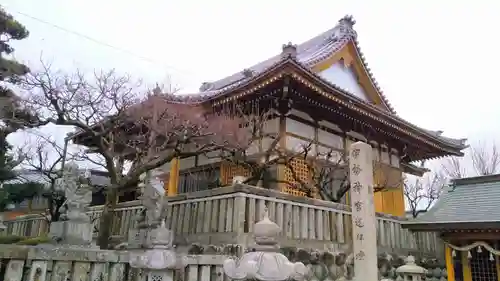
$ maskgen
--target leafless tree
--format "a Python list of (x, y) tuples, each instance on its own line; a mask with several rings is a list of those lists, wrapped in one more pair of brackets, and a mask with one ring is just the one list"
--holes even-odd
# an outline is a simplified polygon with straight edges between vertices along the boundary
[(480, 143), (479, 145), (471, 148), (471, 158), (474, 169), (477, 174), (482, 176), (487, 175), (497, 174), (500, 170), (500, 155), (496, 144), (493, 144), (490, 149), (485, 145)]
[[(47, 209), (42, 214), (46, 219), (50, 228), (50, 222), (59, 221), (62, 209), (66, 199), (64, 195), (64, 191), (57, 188), (57, 182), (62, 176), (61, 166), (65, 157), (64, 148), (60, 146), (54, 138), (46, 136), (46, 135), (38, 131), (32, 131), (31, 133), (34, 138), (23, 150), (24, 158), (23, 164), (40, 174), (44, 182), (46, 182), (44, 190), (39, 195), (47, 200)], [(71, 160), (71, 158), (67, 156), (67, 160)]]
[(404, 188), (403, 192), (413, 219), (415, 218), (420, 214), (428, 211), (433, 205), (439, 197), (446, 182), (446, 178), (440, 173), (430, 172), (422, 178), (406, 178), (404, 181)]
[(451, 157), (445, 160), (442, 166), (445, 176), (451, 179), (457, 179), (472, 176), (480, 176), (496, 174), (500, 172), (500, 153), (496, 144), (494, 143), (490, 146), (486, 145), (486, 143), (479, 143), (476, 145), (472, 146), (465, 152), (465, 156), (460, 158), (458, 157)]
[[(79, 71), (69, 74), (51, 71), (50, 65), (42, 64), (42, 70), (28, 74), (21, 84), (29, 93), (24, 101), (24, 108), (36, 113), (37, 120), (28, 120), (32, 126), (42, 126), (50, 123), (74, 128), (77, 132), (71, 136), (74, 141), (91, 148), (84, 153), (79, 153), (80, 158), (102, 167), (109, 173), (110, 185), (107, 189), (107, 198), (101, 218), (101, 224), (98, 242), (101, 248), (109, 247), (110, 228), (113, 218), (111, 210), (115, 207), (118, 190), (137, 184), (140, 175), (162, 166), (177, 157), (186, 157), (210, 150), (214, 139), (207, 140), (208, 136), (217, 135), (214, 130), (219, 128), (221, 123), (216, 127), (207, 121), (204, 109), (199, 106), (191, 106), (166, 102), (165, 95), (159, 91), (147, 92), (142, 90), (139, 83), (127, 76), (119, 75), (113, 71), (107, 72), (95, 72), (91, 78)], [(27, 120), (18, 119), (11, 122), (22, 122)]]
[(467, 173), (466, 169), (465, 168), (462, 163), (463, 159), (462, 159), (458, 157), (450, 157), (446, 159), (445, 159), (443, 165), (442, 163), (442, 168), (444, 173), (448, 178), (455, 179), (466, 177)]

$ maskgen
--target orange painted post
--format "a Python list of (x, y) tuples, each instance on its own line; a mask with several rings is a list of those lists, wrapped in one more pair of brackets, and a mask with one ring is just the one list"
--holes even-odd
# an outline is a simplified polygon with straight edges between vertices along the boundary
[(168, 187), (167, 194), (169, 196), (174, 196), (178, 194), (179, 174), (180, 162), (179, 158), (173, 158), (171, 162), (169, 177)]
[(447, 272), (447, 280), (450, 281), (455, 281), (455, 277), (454, 264), (452, 253), (452, 248), (451, 248), (447, 245), (445, 245), (445, 257)]

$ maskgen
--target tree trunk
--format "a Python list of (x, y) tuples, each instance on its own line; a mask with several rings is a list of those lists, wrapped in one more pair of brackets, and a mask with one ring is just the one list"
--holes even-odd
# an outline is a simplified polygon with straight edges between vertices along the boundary
[(98, 235), (98, 239), (97, 243), (100, 249), (108, 249), (110, 245), (110, 239), (112, 234), (113, 216), (113, 210), (115, 209), (117, 201), (117, 194), (116, 189), (111, 189), (108, 193), (106, 197), (106, 201), (103, 207), (103, 210), (100, 219), (100, 223)]

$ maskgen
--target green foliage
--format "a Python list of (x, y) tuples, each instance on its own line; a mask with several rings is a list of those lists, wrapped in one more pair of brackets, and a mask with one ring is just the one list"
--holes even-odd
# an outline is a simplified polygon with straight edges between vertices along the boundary
[(9, 155), (9, 151), (11, 147), (8, 143), (3, 133), (2, 135), (2, 131), (0, 128), (0, 184), (4, 182), (15, 178), (16, 176), (15, 172), (11, 169), (15, 168), (13, 166), (13, 161), (14, 161), (11, 155)]
[(32, 199), (36, 196), (42, 193), (44, 187), (42, 184), (34, 182), (28, 182), (24, 183), (20, 183), (4, 184), (2, 189), (0, 189), (0, 211), (5, 211), (7, 206), (10, 204), (17, 204), (22, 202), (27, 199)]
[(0, 244), (7, 244), (28, 245), (32, 245), (32, 246), (36, 245), (50, 242), (50, 241), (49, 237), (45, 236), (35, 237), (25, 237), (13, 235), (8, 235), (6, 236), (0, 236)]
[(50, 242), (50, 238), (46, 236), (39, 236), (41, 237), (36, 237), (24, 238), (20, 241), (16, 242), (16, 244), (21, 245), (29, 245), (33, 246), (36, 245)]
[(11, 59), (6, 58), (3, 56), (12, 54), (14, 50), (9, 43), (13, 40), (21, 40), (27, 38), (29, 34), (28, 30), (21, 23), (17, 21), (0, 6), (0, 77), (0, 81), (6, 80), (9, 82), (15, 82), (20, 75), (24, 75), (29, 72), (29, 68), (23, 64)]
[[(11, 153), (12, 147), (7, 140), (8, 135), (22, 128), (28, 123), (33, 121), (31, 114), (21, 106), (20, 99), (16, 96), (12, 90), (4, 84), (0, 86), (0, 183), (4, 187), (0, 192), (0, 209), (4, 209), (8, 204), (21, 202), (27, 198), (32, 198), (35, 194), (39, 192), (40, 186), (35, 183), (11, 183), (17, 176), (14, 170), (13, 170), (18, 163)], [(21, 40), (27, 38), (29, 33), (25, 26), (17, 21), (0, 6), (0, 81), (12, 84), (18, 83), (21, 77), (29, 72), (29, 68), (25, 65), (16, 61), (9, 56), (15, 51), (10, 43), (14, 40)]]
[(18, 242), (24, 239), (23, 237), (14, 235), (9, 235), (5, 236), (0, 236), (0, 244), (13, 244)]
[[(0, 6), (0, 81), (15, 84), (19, 82), (21, 77), (25, 75), (29, 72), (29, 68), (25, 65), (9, 57), (15, 50), (10, 44), (13, 40), (21, 40), (27, 38), (29, 34), (28, 30), (21, 23), (17, 21)], [(7, 144), (6, 139), (7, 135), (19, 129), (23, 128), (26, 123), (34, 121), (33, 117), (28, 110), (24, 109), (20, 104), (20, 100), (10, 88), (2, 84), (0, 87), (0, 118), (4, 124), (0, 126), (0, 150), (4, 158)]]

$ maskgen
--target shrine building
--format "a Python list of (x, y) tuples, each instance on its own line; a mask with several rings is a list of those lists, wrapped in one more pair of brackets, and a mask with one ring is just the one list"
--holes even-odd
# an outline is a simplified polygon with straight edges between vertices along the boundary
[(401, 225), (414, 232), (437, 232), (444, 241), (446, 263), (448, 275), (448, 281), (500, 281), (500, 275), (500, 191), (500, 175), (490, 175), (453, 180), (451, 184), (445, 190), (434, 206), (424, 214)]
[[(317, 151), (333, 149), (343, 154), (352, 142), (361, 141), (371, 144), (376, 168), (374, 179), (376, 185), (383, 185), (389, 182), (396, 184), (385, 191), (375, 193), (375, 211), (404, 217), (405, 207), (402, 186), (402, 173), (421, 175), (426, 171), (410, 163), (420, 160), (433, 159), (450, 155), (463, 156), (461, 150), (467, 147), (464, 139), (454, 139), (441, 136), (442, 132), (423, 129), (399, 117), (379, 86), (367, 63), (357, 39), (357, 34), (353, 27), (355, 22), (351, 16), (345, 16), (332, 28), (298, 45), (289, 43), (282, 46), (281, 52), (274, 56), (217, 81), (202, 83), (198, 93), (182, 95), (170, 95), (166, 98), (168, 102), (202, 105), (216, 112), (222, 111), (236, 103), (249, 104), (257, 108), (273, 108), (276, 117), (268, 121), (267, 129), (283, 135), (279, 145), (287, 150), (293, 150), (302, 143), (313, 142)], [(230, 185), (234, 176), (248, 176), (248, 171), (219, 159), (201, 155), (175, 160), (161, 169), (170, 172), (165, 186), (168, 196), (211, 188), (207, 182), (207, 171), (221, 183), (217, 186)], [(300, 196), (305, 194), (296, 188), (289, 168), (278, 166), (275, 172), (276, 177), (289, 183), (275, 186), (280, 191)], [(293, 159), (294, 170), (303, 181), (309, 181), (311, 176), (303, 160)], [(267, 142), (261, 141), (259, 145), (265, 146)]]

